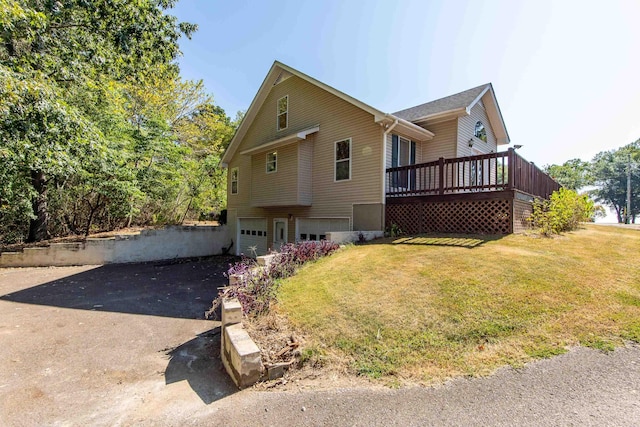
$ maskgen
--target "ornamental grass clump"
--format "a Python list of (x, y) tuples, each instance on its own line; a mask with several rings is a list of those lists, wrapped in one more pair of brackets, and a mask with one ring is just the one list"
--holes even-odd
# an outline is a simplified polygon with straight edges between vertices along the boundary
[(339, 245), (333, 242), (325, 241), (306, 241), (295, 243), (289, 243), (282, 245), (280, 252), (274, 253), (274, 257), (268, 265), (263, 267), (259, 266), (255, 259), (243, 257), (241, 261), (231, 265), (227, 273), (227, 277), (236, 276), (238, 280), (222, 290), (214, 301), (212, 307), (207, 314), (210, 318), (224, 299), (237, 298), (242, 306), (244, 315), (257, 315), (266, 313), (276, 298), (276, 293), (280, 279), (286, 278), (294, 275), (298, 268), (306, 263), (331, 254), (339, 249)]

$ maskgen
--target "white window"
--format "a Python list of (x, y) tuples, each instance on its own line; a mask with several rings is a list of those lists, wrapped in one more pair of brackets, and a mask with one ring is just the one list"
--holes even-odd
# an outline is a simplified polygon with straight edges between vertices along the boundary
[(335, 142), (335, 181), (350, 180), (351, 178), (351, 138)]
[(282, 130), (288, 128), (288, 95), (281, 98), (277, 100), (277, 130)]
[(231, 169), (231, 194), (238, 194), (238, 168), (236, 167)]
[(271, 152), (266, 154), (266, 173), (273, 173), (277, 171), (277, 152)]

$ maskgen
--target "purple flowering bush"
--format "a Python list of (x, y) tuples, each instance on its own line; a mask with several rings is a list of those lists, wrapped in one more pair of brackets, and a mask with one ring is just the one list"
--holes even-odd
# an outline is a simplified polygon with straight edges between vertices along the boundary
[(338, 244), (327, 241), (303, 241), (303, 242), (283, 244), (279, 253), (277, 252), (269, 265), (262, 268), (258, 267), (256, 260), (244, 256), (241, 261), (231, 265), (226, 276), (236, 275), (240, 278), (236, 283), (223, 289), (219, 294), (208, 313), (209, 317), (225, 299), (237, 298), (242, 305), (244, 313), (256, 315), (266, 313), (276, 298), (276, 293), (280, 279), (292, 276), (299, 267), (306, 263), (331, 254), (340, 248)]

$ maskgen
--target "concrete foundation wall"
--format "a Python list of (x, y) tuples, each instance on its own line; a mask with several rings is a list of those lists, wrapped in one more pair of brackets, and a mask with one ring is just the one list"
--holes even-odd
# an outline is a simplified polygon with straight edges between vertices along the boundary
[(84, 242), (72, 243), (54, 243), (47, 247), (26, 248), (21, 252), (5, 252), (0, 255), (0, 267), (68, 266), (73, 265), (97, 265), (113, 263), (122, 263), (141, 262), (216, 255), (222, 253), (224, 248), (228, 248), (231, 243), (231, 237), (226, 226), (173, 226), (162, 229), (152, 230), (143, 230), (140, 234), (115, 236), (110, 238), (102, 238), (88, 239)]
[(329, 241), (340, 244), (345, 243), (350, 243), (357, 242), (361, 233), (364, 237), (366, 241), (368, 241), (376, 238), (380, 238), (384, 236), (384, 232), (380, 230), (381, 231), (360, 231), (338, 232), (328, 232), (326, 235), (326, 240)]

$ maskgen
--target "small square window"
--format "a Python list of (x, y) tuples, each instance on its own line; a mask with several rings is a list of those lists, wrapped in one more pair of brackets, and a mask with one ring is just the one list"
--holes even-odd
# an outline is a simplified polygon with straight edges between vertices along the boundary
[(307, 234), (305, 233), (301, 233), (300, 235), (300, 239), (303, 240), (307, 240)]
[(315, 234), (310, 234), (309, 239), (313, 241), (317, 240), (317, 235)]
[(272, 153), (267, 153), (266, 160), (266, 173), (272, 173), (277, 171), (277, 152), (270, 152)]
[(319, 240), (326, 240), (326, 235), (322, 234), (319, 236)]
[(257, 231), (256, 230), (252, 230), (251, 233), (251, 235), (255, 236), (257, 235)]
[(245, 230), (243, 229), (241, 229), (240, 232), (241, 235), (244, 235), (245, 234)]
[(281, 98), (277, 100), (277, 130), (282, 130), (288, 128), (288, 95)]

